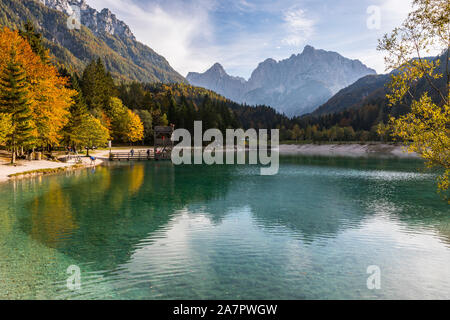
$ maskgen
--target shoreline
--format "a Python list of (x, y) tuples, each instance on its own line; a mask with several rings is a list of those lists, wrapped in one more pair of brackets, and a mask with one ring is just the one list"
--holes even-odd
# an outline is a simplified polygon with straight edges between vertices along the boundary
[[(417, 153), (409, 153), (403, 145), (398, 144), (376, 143), (345, 143), (341, 144), (337, 143), (317, 144), (310, 143), (306, 144), (279, 144), (279, 155), (295, 155), (318, 156), (323, 156), (362, 157), (388, 157), (408, 159), (422, 159)], [(224, 147), (220, 152), (233, 152), (241, 149), (232, 149)], [(182, 147), (193, 150), (198, 149), (198, 147)], [(245, 151), (254, 150), (246, 147)]]
[[(382, 144), (282, 144), (279, 147), (280, 155), (330, 156), (353, 157), (391, 157), (407, 159), (420, 159), (420, 156), (414, 153), (409, 153), (404, 151), (404, 147), (400, 145)], [(4, 161), (0, 161), (0, 183), (4, 183), (13, 180), (25, 179), (32, 177), (53, 174), (95, 166), (99, 166), (109, 161), (109, 150), (101, 150), (90, 153), (97, 158), (95, 163), (91, 165), (90, 158), (82, 157), (82, 163), (78, 164), (43, 160), (35, 161), (19, 160), (16, 167)], [(130, 148), (122, 148), (121, 152), (129, 152)], [(139, 149), (139, 147), (134, 148)]]
[(418, 159), (422, 158), (418, 154), (407, 152), (404, 146), (400, 145), (379, 143), (379, 144), (371, 143), (373, 144), (354, 144), (350, 144), (291, 144), (280, 144), (280, 154), (287, 155), (294, 155), (296, 154), (301, 155), (332, 156), (355, 157), (393, 157), (407, 159)]
[(101, 155), (93, 154), (96, 158), (96, 160), (92, 165), (90, 159), (85, 157), (81, 157), (82, 163), (63, 162), (44, 160), (35, 160), (31, 161), (25, 160), (19, 160), (16, 165), (12, 165), (8, 162), (0, 161), (0, 184), (15, 180), (25, 179), (39, 176), (55, 174), (102, 165), (107, 159)]

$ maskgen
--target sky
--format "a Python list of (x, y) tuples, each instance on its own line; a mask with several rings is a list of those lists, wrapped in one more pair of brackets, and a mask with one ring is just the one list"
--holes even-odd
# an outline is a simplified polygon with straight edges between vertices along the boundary
[(98, 10), (108, 8), (121, 20), (127, 23), (138, 40), (147, 45), (166, 58), (174, 69), (185, 77), (189, 71), (204, 72), (218, 61), (230, 75), (248, 78), (259, 63), (269, 58), (280, 60), (288, 58), (293, 54), (299, 54), (307, 44), (316, 48), (337, 52), (347, 58), (358, 59), (379, 73), (385, 73), (383, 53), (376, 50), (378, 39), (403, 22), (411, 8), (412, 0), (213, 0), (87, 0), (88, 4)]

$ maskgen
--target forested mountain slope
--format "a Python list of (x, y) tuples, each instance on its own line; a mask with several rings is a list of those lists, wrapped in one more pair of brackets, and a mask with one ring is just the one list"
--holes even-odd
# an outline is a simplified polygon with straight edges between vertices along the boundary
[[(112, 73), (115, 78), (126, 80), (135, 80), (147, 82), (185, 82), (184, 78), (171, 67), (165, 58), (159, 55), (150, 48), (136, 40), (126, 24), (117, 19), (109, 10), (105, 9), (100, 13), (88, 6), (84, 0), (42, 0), (41, 2), (33, 0), (0, 0), (0, 25), (7, 26), (12, 29), (20, 29), (25, 21), (30, 20), (36, 27), (38, 32), (42, 33), (46, 45), (55, 61), (62, 64), (71, 69), (80, 73), (91, 61), (99, 57), (103, 60), (108, 71)], [(81, 22), (85, 24), (81, 26), (80, 30), (70, 30), (67, 26), (68, 15), (62, 11), (71, 4), (75, 4), (81, 7)]]

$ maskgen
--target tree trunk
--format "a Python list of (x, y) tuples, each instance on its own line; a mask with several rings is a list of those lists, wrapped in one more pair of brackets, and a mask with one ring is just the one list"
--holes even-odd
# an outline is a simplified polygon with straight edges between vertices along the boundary
[[(16, 144), (15, 135), (13, 132), (12, 137), (12, 149), (11, 164), (15, 164), (16, 160), (16, 153), (15, 155), (16, 148)], [(14, 118), (12, 122), (13, 126), (15, 125)]]
[(12, 153), (11, 160), (11, 164), (15, 164), (16, 162), (16, 153), (15, 148), (13, 148)]

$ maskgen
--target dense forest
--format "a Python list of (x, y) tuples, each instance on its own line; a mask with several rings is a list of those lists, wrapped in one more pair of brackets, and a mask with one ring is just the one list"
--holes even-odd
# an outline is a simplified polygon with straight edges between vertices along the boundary
[(119, 98), (130, 108), (140, 115), (149, 112), (152, 116), (155, 125), (173, 124), (179, 128), (185, 128), (193, 132), (193, 121), (202, 120), (204, 129), (215, 128), (223, 130), (230, 128), (259, 129), (270, 128), (293, 127), (292, 121), (285, 116), (278, 113), (272, 108), (265, 106), (249, 106), (236, 103), (225, 98), (210, 90), (183, 84), (145, 84), (134, 82), (130, 84), (122, 84), (118, 86)]
[[(205, 89), (183, 84), (144, 84), (135, 82), (118, 85), (118, 96), (126, 106), (141, 116), (148, 119), (153, 118), (153, 125), (163, 125), (170, 123), (178, 127), (184, 127), (192, 132), (194, 120), (202, 120), (205, 128), (218, 128), (222, 130), (228, 128), (280, 129), (280, 139), (284, 141), (288, 140), (325, 141), (391, 141), (388, 131), (379, 132), (392, 114), (402, 114), (408, 111), (407, 107), (392, 108), (388, 106), (384, 98), (374, 100), (359, 109), (351, 109), (337, 113), (319, 116), (309, 115), (290, 119), (267, 106), (251, 106), (235, 103), (211, 91)], [(146, 141), (151, 141), (151, 129), (145, 129), (150, 133), (146, 137)]]
[(0, 145), (7, 146), (20, 155), (26, 150), (64, 146), (80, 149), (106, 145), (109, 139), (116, 144), (152, 144), (154, 126), (173, 124), (177, 128), (186, 128), (192, 132), (194, 121), (202, 120), (204, 129), (215, 128), (223, 130), (230, 128), (280, 129), (280, 140), (311, 141), (390, 141), (390, 135), (384, 124), (392, 113), (402, 114), (408, 111), (407, 107), (391, 109), (383, 96), (376, 96), (359, 108), (348, 109), (338, 113), (321, 115), (309, 115), (290, 119), (267, 106), (251, 106), (235, 103), (209, 90), (181, 83), (172, 84), (131, 82), (118, 79), (109, 72), (101, 58), (93, 59), (84, 69), (82, 73), (78, 73), (61, 64), (53, 65), (46, 43), (31, 22), (26, 22), (19, 32), (4, 28), (0, 33), (0, 53), (2, 57), (0, 80)]
[(0, 53), (2, 58), (0, 66), (0, 144), (14, 151), (14, 155), (24, 155), (28, 150), (43, 149), (51, 149), (57, 146), (70, 147), (77, 150), (103, 146), (110, 140), (115, 144), (152, 143), (154, 126), (172, 124), (179, 128), (186, 128), (192, 131), (194, 120), (201, 120), (205, 129), (212, 128), (220, 129), (245, 127), (274, 128), (283, 123), (289, 126), (289, 120), (268, 107), (250, 107), (237, 104), (211, 91), (181, 83), (175, 84), (127, 82), (118, 82), (106, 68), (103, 61), (99, 58), (90, 62), (80, 75), (65, 66), (53, 64), (42, 36), (35, 29), (32, 23), (27, 21), (19, 32), (5, 28), (0, 31)]
[[(393, 141), (391, 129), (386, 125), (391, 117), (397, 118), (410, 112), (411, 101), (406, 100), (400, 105), (390, 106), (386, 94), (390, 91), (387, 86), (395, 72), (390, 75), (368, 76), (343, 89), (312, 114), (291, 118), (277, 112), (269, 106), (252, 106), (235, 103), (212, 91), (186, 84), (183, 79), (172, 72), (165, 60), (133, 40), (126, 38), (111, 38), (105, 33), (96, 34), (83, 26), (79, 32), (71, 32), (65, 27), (66, 16), (32, 1), (26, 6), (22, 3), (7, 0), (0, 3), (0, 24), (7, 26), (0, 31), (0, 146), (14, 150), (13, 154), (22, 155), (28, 150), (59, 147), (71, 147), (75, 149), (89, 149), (98, 146), (105, 146), (110, 139), (115, 145), (152, 144), (154, 126), (172, 124), (177, 128), (186, 128), (192, 132), (194, 121), (202, 120), (204, 129), (215, 128), (223, 130), (230, 128), (280, 129), (280, 139), (284, 141), (327, 142), (350, 141)], [(413, 83), (412, 90), (418, 93), (428, 92), (432, 100), (439, 105), (439, 97), (423, 78)], [(61, 35), (70, 40), (65, 47), (55, 34)], [(151, 57), (158, 67), (147, 61), (139, 54)], [(437, 87), (445, 87), (444, 79), (437, 79)], [(439, 60), (445, 61), (445, 51)], [(23, 24), (24, 19), (35, 21)], [(43, 22), (35, 29), (37, 21)], [(443, 63), (438, 72), (443, 73)]]
[(372, 141), (393, 141), (386, 124), (391, 116), (396, 116), (406, 113), (409, 109), (405, 106), (401, 106), (397, 108), (393, 108), (388, 105), (386, 100), (383, 98), (374, 100), (367, 104), (357, 109), (349, 109), (336, 113), (328, 114), (317, 116), (313, 115), (309, 115), (293, 118), (294, 128), (291, 132), (295, 132), (294, 137), (290, 137), (296, 139), (318, 141), (359, 141), (363, 142)]
[[(360, 79), (350, 86), (342, 90), (311, 114), (292, 119), (294, 123), (298, 124), (301, 128), (313, 130), (316, 134), (315, 140), (327, 140), (331, 133), (330, 129), (345, 128), (350, 132), (350, 126), (355, 132), (355, 137), (357, 141), (378, 140), (392, 141), (391, 132), (383, 125), (388, 123), (390, 117), (398, 118), (410, 112), (412, 99), (409, 95), (400, 103), (391, 106), (386, 95), (393, 91), (389, 86), (393, 75), (399, 74), (398, 70), (394, 70), (391, 74), (384, 75), (368, 76)], [(446, 92), (446, 77), (438, 76), (435, 80), (435, 88), (423, 77), (411, 83), (410, 95), (417, 96), (426, 93), (438, 105), (442, 106), (444, 102), (438, 91)], [(448, 60), (448, 50), (445, 50), (439, 57), (428, 57), (423, 60), (433, 63), (441, 61), (436, 70), (436, 74), (446, 75), (446, 65), (444, 61)], [(306, 139), (312, 139), (307, 135)], [(336, 137), (332, 134), (332, 140)]]

